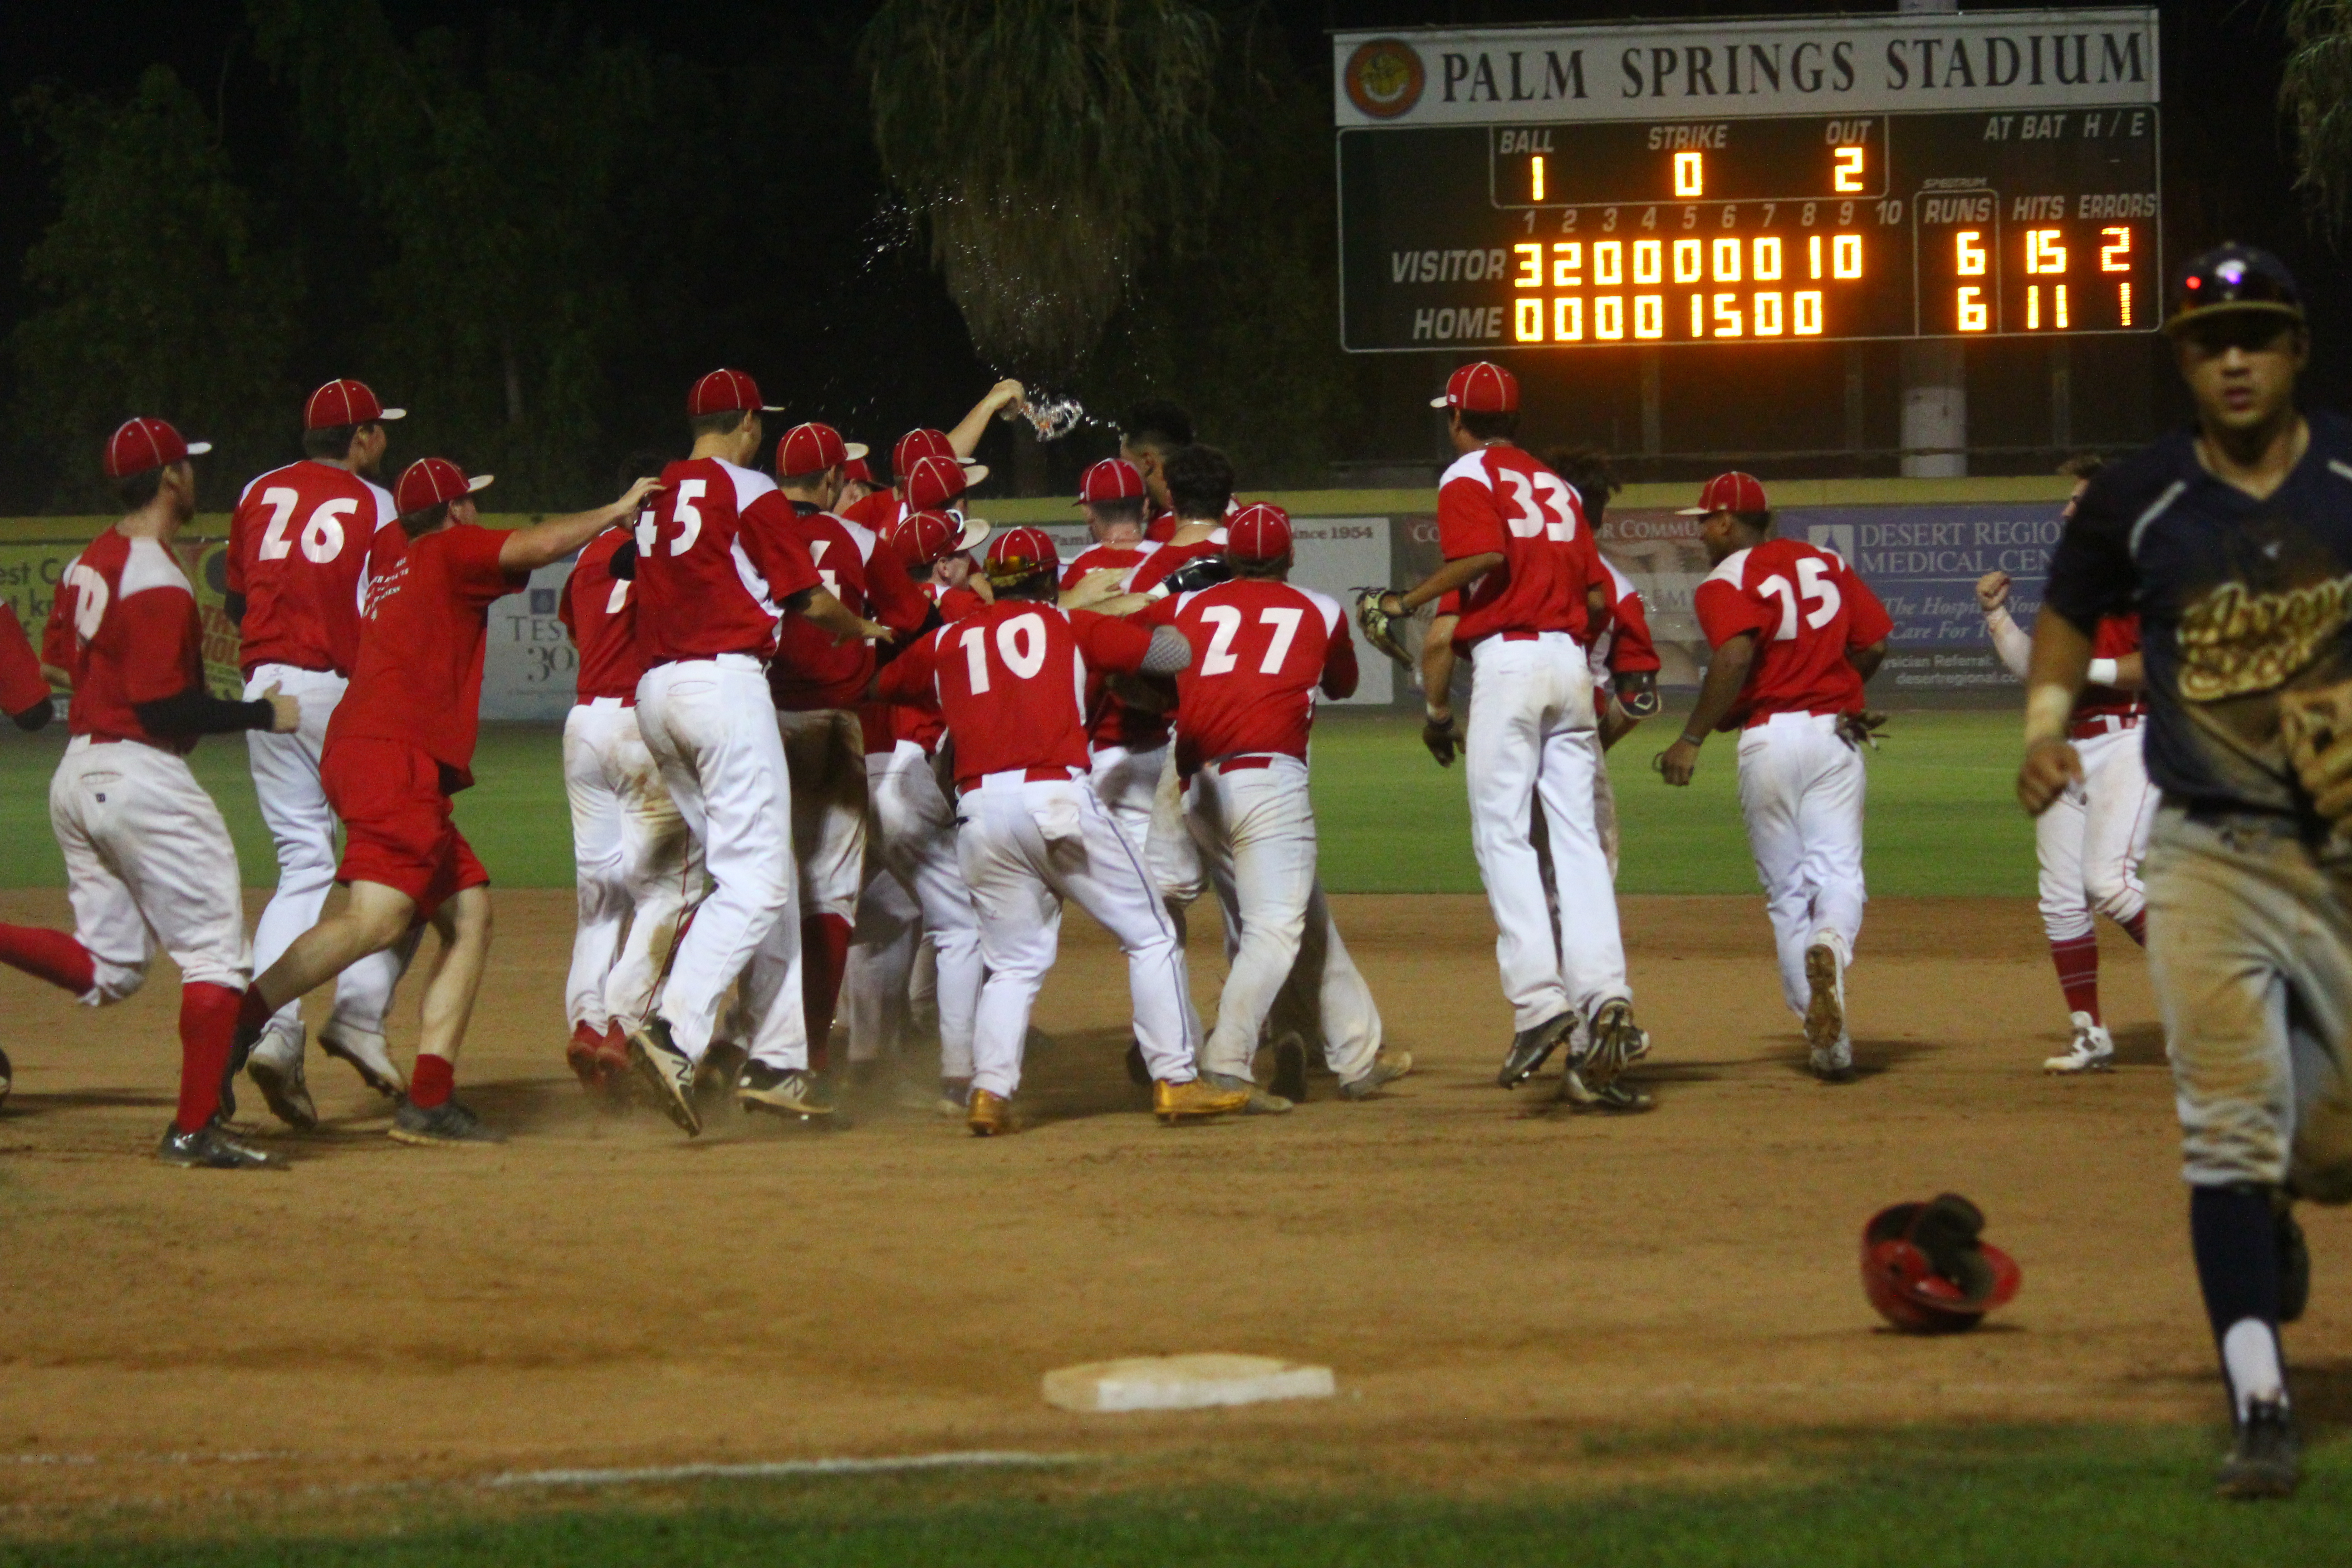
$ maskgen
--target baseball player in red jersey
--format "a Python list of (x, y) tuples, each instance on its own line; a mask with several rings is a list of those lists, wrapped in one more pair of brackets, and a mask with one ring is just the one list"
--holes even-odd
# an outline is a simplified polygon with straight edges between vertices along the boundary
[[(2140, 742), (2146, 710), (2138, 616), (2131, 613), (2101, 618), (2095, 629), (2086, 686), (2072, 711), (2066, 734), (2082, 759), (2083, 779), (2071, 781), (2036, 821), (2040, 903), (2046, 935), (2070, 1016), (2069, 1049), (2044, 1060), (2044, 1071), (2059, 1074), (2109, 1070), (2113, 1064), (2114, 1043), (2101, 1018), (2097, 989), (2098, 945), (2093, 917), (2104, 912), (2144, 947), (2146, 941), (2146, 894), (2139, 877), (2160, 796), (2148, 779)], [(1997, 656), (2018, 680), (2027, 679), (2032, 641), (2008, 613), (2011, 579), (1996, 571), (1979, 580), (1976, 591)], [(2100, 459), (2074, 458), (2062, 470), (2077, 479), (2063, 516), (2069, 521)]]
[(968, 1125), (980, 1136), (1011, 1131), (1010, 1100), (1020, 1082), (1024, 1043), (1035, 995), (1055, 956), (1063, 900), (1073, 898), (1114, 936), (1128, 957), (1135, 1027), (1154, 1079), (1154, 1112), (1170, 1121), (1244, 1110), (1250, 1096), (1200, 1081), (1195, 1067), (1200, 1030), (1189, 997), (1183, 949), (1136, 851), (1087, 783), (1086, 696), (1089, 677), (1116, 672), (1173, 676), (1191, 661), (1182, 634), (1056, 607), (1057, 552), (1044, 532), (1020, 527), (992, 540), (986, 564), (997, 598), (987, 607), (925, 636), (881, 673), (877, 694), (886, 700), (939, 706), (956, 754), (960, 860), (981, 919), (981, 949), (988, 971), (976, 1021)]
[(241, 1040), (256, 1039), (271, 1014), (363, 958), (402, 941), (417, 924), (431, 924), (442, 941), (424, 992), (418, 1058), (390, 1131), (395, 1141), (420, 1145), (458, 1145), (502, 1142), (454, 1096), (454, 1068), (486, 963), (491, 921), (487, 873), (451, 818), (451, 795), (471, 785), (489, 605), (525, 587), (532, 571), (569, 555), (600, 531), (634, 515), (656, 481), (642, 479), (612, 505), (505, 533), (478, 526), (473, 495), (490, 483), (490, 476), (469, 479), (453, 463), (433, 457), (409, 466), (394, 489), (404, 550), (379, 552), (356, 668), (327, 731), (321, 781), (348, 837), (337, 878), (350, 889), (344, 909), (309, 929), (252, 984), (237, 1023)]
[(647, 666), (635, 627), (634, 522), (633, 518), (595, 536), (583, 547), (562, 593), (558, 612), (578, 651), (576, 698), (563, 731), (564, 774), (575, 848), (577, 921), (565, 1001), (572, 1031), (566, 1058), (585, 1088), (615, 1093), (627, 1079), (626, 1037), (652, 1008), (658, 977), (672, 944), (684, 904), (701, 891), (700, 855), (646, 747), (635, 716), (636, 690)]
[[(318, 920), (336, 877), (335, 823), (319, 774), (324, 735), (356, 662), (364, 598), (379, 539), (395, 554), (400, 546), (391, 495), (375, 481), (387, 442), (384, 423), (404, 417), (361, 382), (337, 379), (315, 390), (304, 406), (303, 459), (261, 475), (245, 488), (232, 518), (226, 563), (227, 615), (239, 627), (247, 698), (274, 687), (300, 703), (304, 723), (292, 735), (249, 731), (246, 740), (256, 795), (277, 851), (280, 880), (254, 932), (254, 963), (264, 970)], [(333, 1009), (319, 1033), (322, 1050), (350, 1064), (373, 1090), (396, 1099), (405, 1086), (387, 1050), (383, 1022), (408, 951), (397, 946), (352, 964), (338, 980)], [(314, 1127), (318, 1119), (305, 1081), (304, 1029), (299, 1007), (289, 1005), (275, 1018), (248, 1059), (247, 1069), (275, 1114), (296, 1127)]]
[[(811, 1047), (823, 1049), (835, 1015), (864, 878), (867, 808), (864, 733), (856, 712), (876, 668), (876, 650), (862, 640), (841, 642), (801, 617), (784, 619), (768, 674), (792, 784), (793, 829), (801, 915), (802, 993)], [(826, 590), (858, 617), (870, 617), (902, 637), (915, 633), (932, 616), (932, 604), (917, 590), (895, 549), (872, 531), (833, 512), (844, 465), (865, 449), (846, 445), (831, 426), (811, 423), (793, 426), (778, 443), (776, 465), (782, 494), (791, 506), (798, 535)], [(765, 988), (775, 977), (756, 960), (748, 999), (755, 1011), (765, 1003)], [(740, 1095), (746, 1105), (766, 1105), (764, 1090), (746, 1087)]]
[[(691, 1136), (701, 1129), (693, 1092), (696, 1069), (710, 1046), (721, 997), (757, 953), (772, 996), (797, 997), (801, 985), (800, 912), (792, 850), (792, 785), (765, 673), (783, 616), (796, 612), (835, 638), (888, 637), (889, 630), (856, 617), (824, 588), (802, 540), (792, 506), (754, 463), (764, 438), (759, 387), (747, 374), (724, 368), (698, 380), (687, 405), (695, 440), (689, 457), (664, 468), (662, 500), (637, 521), (635, 574), (638, 637), (649, 666), (638, 687), (637, 721), (671, 795), (701, 847), (712, 890), (694, 910), (657, 1007), (629, 1037), (630, 1058), (669, 1118)], [(761, 1008), (737, 1089), (764, 1109), (807, 1115), (830, 1115), (834, 1104), (810, 1070), (803, 1007), (780, 1004)]]
[(1864, 686), (1883, 660), (1893, 623), (1878, 599), (1839, 556), (1812, 545), (1775, 537), (1764, 488), (1753, 477), (1734, 471), (1709, 481), (1692, 514), (1703, 515), (1702, 542), (1716, 567), (1694, 594), (1694, 608), (1715, 655), (1681, 737), (1659, 759), (1668, 784), (1687, 785), (1706, 736), (1717, 729), (1738, 729), (1740, 805), (1775, 935), (1785, 1000), (1803, 1023), (1813, 1072), (1827, 1083), (1853, 1079), (1844, 975), (1853, 958), (1866, 896), (1862, 858), (1865, 773), (1860, 749), (1873, 724), (1863, 715)]
[[(989, 469), (971, 458), (989, 418), (1021, 394), (1020, 383), (1009, 381), (1001, 383), (951, 433), (922, 426), (908, 432), (894, 446), (891, 461), (893, 485), (887, 490), (876, 490), (856, 501), (842, 503), (841, 514), (885, 537), (894, 525), (910, 512), (941, 505), (988, 477)], [(935, 489), (927, 495), (914, 494), (915, 466), (928, 458), (962, 468), (950, 493)], [(1009, 387), (1012, 397), (998, 401)]]
[[(1586, 641), (1608, 597), (1608, 579), (1576, 492), (1512, 441), (1517, 426), (1518, 384), (1507, 369), (1481, 362), (1458, 368), (1433, 405), (1447, 409), (1449, 435), (1459, 458), (1442, 476), (1437, 525), (1445, 563), (1409, 592), (1383, 595), (1371, 608), (1393, 616), (1460, 589), (1462, 613), (1453, 638), (1472, 658), (1475, 686), (1465, 748), (1475, 852), (1498, 930), (1497, 957), (1516, 1029), (1497, 1081), (1508, 1088), (1526, 1080), (1563, 1039), (1574, 1039), (1559, 1093), (1572, 1104), (1609, 1110), (1643, 1110), (1649, 1099), (1617, 1081), (1624, 1068), (1648, 1053), (1650, 1041), (1634, 1021), (1612, 883), (1594, 817), (1594, 773), (1602, 764)], [(1532, 815), (1538, 804), (1546, 816), (1549, 868), (1563, 917), (1556, 927), (1547, 900), (1542, 858), (1529, 838)]]
[(1181, 524), (1165, 479), (1164, 464), (1178, 453), (1195, 443), (1195, 427), (1190, 414), (1166, 398), (1147, 398), (1135, 405), (1121, 423), (1118, 458), (1137, 469), (1146, 489), (1151, 516), (1143, 536), (1155, 542), (1170, 542)]
[(1310, 927), (1323, 934), (1319, 969), (1297, 979), (1319, 992), (1327, 1058), (1347, 1100), (1367, 1099), (1412, 1069), (1409, 1053), (1383, 1051), (1378, 1008), (1337, 934), (1317, 872), (1317, 835), (1307, 787), (1307, 745), (1318, 692), (1339, 700), (1355, 691), (1360, 673), (1344, 612), (1336, 601), (1286, 581), (1292, 563), (1292, 530), (1280, 508), (1245, 508), (1227, 529), (1228, 581), (1158, 601), (1137, 619), (1183, 630), (1197, 657), (1177, 679), (1176, 766), (1185, 780), (1186, 818), (1226, 917), (1230, 968), (1201, 1068), (1213, 1084), (1250, 1093), (1252, 1110), (1287, 1110), (1289, 1100), (1256, 1089), (1250, 1065), (1277, 995), (1301, 964), (1303, 937)]
[[(942, 1103), (962, 1115), (971, 1075), (971, 1033), (983, 974), (976, 914), (957, 858), (954, 806), (938, 774), (938, 751), (945, 731), (936, 709), (875, 701), (860, 708), (873, 832), (845, 984), (852, 1064), (878, 1061), (908, 1010), (908, 991), (921, 944), (927, 937), (935, 955)], [(962, 560), (987, 535), (988, 524), (977, 520), (961, 523), (941, 511), (921, 511), (901, 520), (888, 540), (918, 591), (937, 606), (942, 623), (952, 624), (984, 607), (987, 600), (940, 577), (941, 563)]]
[[(134, 418), (109, 439), (103, 467), (129, 513), (79, 553), (60, 578), (45, 637), (45, 661), (70, 675), (69, 742), (50, 786), (50, 819), (67, 865), (74, 931), (0, 924), (0, 960), (74, 993), (89, 1006), (120, 1001), (138, 990), (159, 944), (182, 972), (181, 1080), (178, 1109), (162, 1141), (158, 1157), (173, 1164), (242, 1170), (277, 1163), (226, 1135), (235, 1026), (248, 972), (235, 849), (217, 808), (184, 760), (203, 735), (263, 728), (288, 734), (300, 721), (297, 702), (271, 689), (254, 701), (225, 702), (205, 689), (197, 601), (170, 544), (194, 510), (194, 456), (208, 451), (158, 418)], [(16, 679), (10, 703), (30, 688)]]
[(843, 464), (843, 486), (836, 508), (845, 512), (874, 495), (883, 492), (887, 487), (877, 484), (867, 458), (858, 458)]

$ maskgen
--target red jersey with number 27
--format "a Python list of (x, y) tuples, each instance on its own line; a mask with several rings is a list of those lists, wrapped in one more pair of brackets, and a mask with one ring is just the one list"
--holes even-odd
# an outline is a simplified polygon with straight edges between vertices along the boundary
[(1525, 451), (1507, 445), (1483, 447), (1462, 456), (1443, 474), (1437, 510), (1441, 552), (1450, 561), (1491, 552), (1502, 554), (1503, 563), (1466, 586), (1455, 641), (1467, 646), (1496, 634), (1564, 632), (1582, 639), (1586, 631), (1588, 587), (1606, 574), (1574, 489)]
[(1700, 584), (1694, 596), (1695, 612), (1712, 647), (1741, 633), (1756, 634), (1756, 653), (1738, 703), (1726, 724), (1758, 725), (1777, 713), (1843, 713), (1862, 708), (1864, 682), (1846, 657), (1849, 650), (1879, 642), (1891, 634), (1892, 622), (1880, 601), (1839, 555), (1788, 539), (1773, 539), (1729, 555)]
[(954, 744), (958, 784), (969, 789), (990, 773), (1066, 767), (1083, 775), (1090, 766), (1084, 712), (1088, 673), (1132, 673), (1139, 668), (1152, 641), (1150, 627), (1083, 611), (1064, 612), (1050, 603), (1006, 598), (923, 637), (883, 671), (878, 692), (887, 701), (936, 703)]
[(1337, 602), (1321, 594), (1269, 579), (1238, 579), (1157, 602), (1135, 617), (1142, 623), (1172, 625), (1184, 632), (1196, 655), (1191, 666), (1177, 677), (1179, 698), (1176, 729), (1179, 770), (1188, 776), (1205, 763), (1231, 755), (1280, 753), (1305, 760), (1318, 690), (1335, 699), (1352, 695), (1360, 678), (1345, 615)]
[[(247, 484), (232, 516), (226, 567), (226, 591), (245, 597), (239, 662), (247, 674), (265, 662), (349, 675), (357, 664), (365, 581), (371, 570), (387, 570), (388, 561), (370, 564), (379, 531), (394, 523), (394, 499), (382, 488), (338, 466), (306, 459), (264, 474)], [(405, 540), (395, 531), (386, 542), (395, 559)]]

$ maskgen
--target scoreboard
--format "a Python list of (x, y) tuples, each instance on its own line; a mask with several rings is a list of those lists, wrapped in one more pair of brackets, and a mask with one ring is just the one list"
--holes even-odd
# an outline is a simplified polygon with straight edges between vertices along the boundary
[[(1340, 37), (1339, 161), (1343, 344), (1359, 353), (1469, 345), (1558, 349), (1634, 344), (2070, 335), (2148, 331), (2161, 321), (2159, 132), (2152, 12), (2104, 10), (1434, 35)], [(1827, 112), (1780, 112), (1811, 97)]]

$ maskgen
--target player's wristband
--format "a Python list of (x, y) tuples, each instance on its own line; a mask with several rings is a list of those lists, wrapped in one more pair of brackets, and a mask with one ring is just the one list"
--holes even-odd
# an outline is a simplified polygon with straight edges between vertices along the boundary
[(1706, 737), (1703, 735), (1694, 735), (1686, 731), (1680, 736), (1680, 742), (1696, 747), (1703, 747)]
[(2085, 678), (2091, 685), (2112, 686), (2119, 677), (2118, 660), (2112, 658), (2094, 658), (2089, 663)]
[(1454, 716), (1450, 710), (1442, 710), (1425, 705), (1425, 715), (1428, 723), (1441, 727), (1451, 727), (1454, 721)]

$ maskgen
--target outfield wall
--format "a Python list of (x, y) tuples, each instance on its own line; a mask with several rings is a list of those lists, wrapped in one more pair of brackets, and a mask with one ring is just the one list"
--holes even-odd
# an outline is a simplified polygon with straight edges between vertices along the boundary
[[(1874, 701), (1903, 707), (1973, 706), (2012, 700), (2016, 686), (1994, 658), (1972, 595), (1975, 578), (1998, 568), (2017, 578), (2013, 608), (2021, 625), (2036, 611), (2070, 480), (2053, 476), (1974, 479), (1789, 480), (1772, 485), (1782, 532), (1839, 552), (1884, 599), (1896, 624), (1886, 666), (1873, 686)], [(1297, 581), (1344, 600), (1360, 585), (1408, 584), (1437, 564), (1433, 489), (1283, 491), (1263, 496), (1291, 511), (1297, 541)], [(1649, 606), (1668, 688), (1696, 687), (1706, 652), (1691, 610), (1691, 595), (1708, 569), (1694, 520), (1675, 511), (1695, 498), (1694, 486), (1630, 486), (1612, 503), (1601, 538), (1604, 552), (1633, 579)], [(558, 720), (572, 701), (575, 658), (555, 613), (567, 563), (536, 573), (528, 591), (492, 606), (482, 715), (494, 720)], [(58, 579), (80, 546), (111, 519), (0, 519), (0, 591), (37, 643)], [(236, 633), (220, 610), (226, 517), (215, 513), (194, 520), (181, 548), (205, 613), (207, 666), (218, 689), (236, 689)], [(1067, 499), (982, 501), (973, 509), (999, 523), (1045, 527), (1067, 556), (1085, 544), (1085, 530)], [(1354, 707), (1411, 706), (1419, 698), (1385, 660), (1370, 660)], [(493, 526), (519, 526), (530, 517), (487, 517)]]

